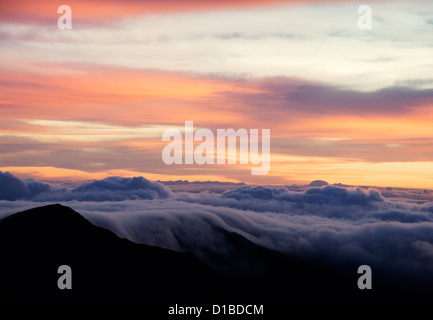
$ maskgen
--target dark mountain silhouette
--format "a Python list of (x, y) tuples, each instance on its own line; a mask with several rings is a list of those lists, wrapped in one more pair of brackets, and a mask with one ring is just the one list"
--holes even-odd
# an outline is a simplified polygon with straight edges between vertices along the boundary
[[(0, 296), (7, 298), (87, 298), (91, 299), (106, 298), (175, 299), (212, 299), (216, 301), (223, 299), (282, 299), (305, 298), (352, 298), (397, 297), (410, 294), (374, 280), (375, 290), (358, 290), (356, 283), (358, 276), (355, 272), (347, 274), (302, 261), (295, 256), (268, 249), (255, 244), (238, 234), (216, 227), (214, 231), (224, 234), (228, 248), (226, 255), (218, 255), (209, 250), (206, 264), (189, 253), (183, 253), (136, 243), (120, 238), (110, 231), (94, 225), (72, 209), (57, 204), (33, 209), (12, 215), (0, 221)], [(72, 270), (72, 290), (60, 290), (57, 286), (57, 281), (60, 276), (57, 272), (59, 265), (69, 265)]]
[[(2, 260), (0, 268), (0, 292), (10, 297), (31, 297), (64, 298), (69, 297), (92, 298), (106, 298), (110, 297), (127, 298), (133, 297), (154, 298), (172, 298), (176, 297), (193, 298), (199, 297), (207, 285), (214, 286), (219, 277), (215, 272), (190, 254), (181, 253), (145, 245), (139, 245), (118, 237), (112, 232), (93, 225), (72, 209), (59, 205), (50, 205), (15, 214), (0, 221), (0, 241)], [(68, 265), (72, 268), (73, 290), (59, 290), (57, 286), (57, 270), (60, 265)]]

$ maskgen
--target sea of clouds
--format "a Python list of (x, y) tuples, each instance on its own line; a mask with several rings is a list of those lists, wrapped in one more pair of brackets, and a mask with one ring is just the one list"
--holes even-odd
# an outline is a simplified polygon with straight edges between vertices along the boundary
[(312, 187), (302, 192), (290, 191), (284, 188), (274, 188), (263, 186), (242, 186), (220, 194), (204, 192), (198, 194), (185, 192), (173, 193), (167, 186), (141, 177), (131, 178), (112, 177), (101, 180), (88, 181), (73, 189), (55, 187), (32, 179), (20, 179), (9, 173), (0, 172), (0, 218), (25, 209), (58, 202), (76, 210), (96, 225), (109, 229), (119, 235), (135, 242), (148, 244), (180, 251), (189, 251), (206, 262), (209, 252), (224, 254), (228, 249), (224, 234), (215, 231), (215, 226), (240, 234), (255, 243), (271, 249), (293, 254), (302, 259), (344, 268), (364, 264), (369, 265), (375, 270), (399, 279), (407, 277), (411, 281), (433, 282), (433, 203), (417, 204), (401, 201), (388, 202), (377, 190), (334, 186)]

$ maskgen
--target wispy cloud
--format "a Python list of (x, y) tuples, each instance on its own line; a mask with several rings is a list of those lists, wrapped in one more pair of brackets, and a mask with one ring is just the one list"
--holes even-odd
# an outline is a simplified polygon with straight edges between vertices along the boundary
[[(431, 157), (431, 129), (429, 102), (433, 96), (432, 90), (407, 83), (368, 93), (297, 79), (281, 77), (256, 78), (220, 76), (150, 70), (135, 70), (100, 66), (76, 65), (69, 67), (53, 64), (36, 65), (14, 72), (7, 70), (1, 75), (3, 90), (0, 95), (3, 102), (1, 129), (2, 169), (27, 174), (30, 167), (45, 179), (50, 170), (55, 177), (60, 170), (79, 170), (80, 180), (87, 171), (88, 178), (108, 176), (115, 170), (125, 170), (132, 174), (161, 174), (174, 179), (183, 179), (192, 174), (199, 179), (213, 178), (234, 181), (261, 182), (252, 179), (243, 166), (222, 167), (218, 166), (166, 167), (161, 160), (161, 151), (165, 145), (161, 140), (162, 131), (170, 127), (178, 127), (182, 132), (185, 119), (193, 119), (197, 127), (205, 127), (215, 130), (223, 123), (226, 128), (272, 128), (271, 173), (265, 178), (267, 183), (306, 182), (323, 169), (335, 178), (325, 177), (336, 182), (388, 185), (396, 183), (390, 178), (399, 169), (408, 184), (429, 187), (428, 178), (421, 179), (417, 172), (429, 164)], [(353, 172), (374, 172), (374, 178), (369, 173), (362, 181)], [(293, 161), (297, 157), (303, 158), (303, 169)], [(292, 173), (289, 181), (280, 174), (288, 170)], [(67, 180), (73, 177), (73, 171), (69, 171)], [(382, 168), (381, 163), (391, 164)], [(61, 74), (63, 81), (56, 80)]]
[[(268, 1), (249, 2), (245, 1), (180, 1), (144, 2), (130, 1), (122, 2), (112, 1), (103, 4), (104, 10), (96, 10), (100, 2), (79, 2), (76, 15), (78, 20), (71, 33), (56, 29), (56, 16), (50, 18), (50, 24), (36, 27), (28, 21), (20, 24), (3, 21), (1, 37), (6, 44), (2, 53), (11, 57), (23, 57), (27, 51), (31, 51), (33, 61), (56, 61), (62, 63), (100, 63), (131, 68), (152, 68), (185, 72), (233, 74), (248, 74), (255, 77), (277, 76), (298, 77), (313, 81), (325, 82), (337, 86), (343, 85), (363, 91), (370, 91), (392, 86), (398, 81), (421, 78), (430, 70), (431, 42), (429, 36), (431, 27), (427, 22), (432, 9), (429, 1), (419, 1), (408, 9), (402, 3), (393, 1), (379, 1), (374, 3), (376, 28), (369, 32), (363, 32), (356, 27), (358, 3), (343, 1), (319, 1), (312, 7), (309, 2), (276, 1), (276, 8)], [(133, 13), (133, 17), (117, 21), (115, 26), (80, 24), (79, 13), (88, 12), (88, 19), (110, 19), (91, 12), (97, 11), (102, 15), (112, 13), (121, 17), (126, 17), (125, 7)], [(45, 7), (29, 6), (33, 13), (25, 11), (26, 6), (8, 5), (26, 18), (41, 11), (52, 12)], [(156, 6), (164, 9), (158, 14), (147, 15)], [(377, 63), (378, 57), (393, 57), (385, 63)], [(244, 10), (230, 10), (240, 5)], [(255, 8), (255, 4), (266, 7)]]
[[(371, 4), (374, 8), (374, 28), (366, 33), (356, 27), (358, 3), (349, 1), (293, 1), (108, 1), (74, 1), (68, 4), (73, 8), (73, 30), (57, 30), (57, 3), (48, 0), (41, 3), (3, 1), (0, 5), (2, 51), (0, 65), (0, 149), (2, 153), (0, 168), (45, 179), (51, 177), (71, 179), (100, 178), (115, 174), (141, 174), (183, 179), (189, 177), (258, 183), (304, 183), (319, 173), (334, 182), (392, 185), (405, 178), (405, 185), (431, 187), (433, 182), (421, 171), (431, 169), (431, 104), (433, 83), (427, 75), (432, 73), (431, 18), (433, 8), (430, 1), (417, 1), (409, 6), (399, 1), (378, 1)], [(162, 164), (160, 133), (163, 128), (182, 126), (185, 120), (193, 120), (198, 127), (216, 128), (270, 128), (272, 140), (271, 172), (260, 180), (253, 180), (242, 166), (215, 166), (167, 167)]]

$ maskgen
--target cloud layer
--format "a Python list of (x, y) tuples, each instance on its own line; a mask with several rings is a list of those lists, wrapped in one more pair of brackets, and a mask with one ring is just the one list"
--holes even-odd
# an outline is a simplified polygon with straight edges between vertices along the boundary
[(207, 193), (195, 194), (184, 192), (172, 194), (164, 185), (141, 178), (112, 178), (85, 183), (72, 190), (56, 189), (48, 186), (48, 191), (40, 191), (42, 187), (35, 181), (20, 180), (8, 173), (2, 173), (1, 178), (3, 182), (13, 181), (14, 185), (21, 186), (12, 190), (39, 190), (25, 192), (26, 196), (2, 193), (2, 199), (23, 199), (14, 201), (0, 201), (0, 211), (3, 216), (25, 208), (39, 206), (47, 202), (31, 202), (27, 199), (47, 199), (48, 195), (80, 212), (95, 224), (109, 229), (121, 236), (136, 242), (149, 244), (180, 251), (191, 252), (204, 261), (212, 263), (211, 254), (227, 254), (229, 246), (224, 235), (215, 231), (215, 226), (240, 234), (253, 242), (272, 249), (293, 254), (305, 260), (350, 270), (362, 264), (370, 265), (374, 271), (385, 275), (392, 281), (406, 282), (415, 285), (433, 283), (433, 203), (415, 204), (402, 201), (388, 201), (375, 189), (345, 188), (334, 186), (314, 187), (302, 192), (293, 192), (283, 188), (273, 188), (262, 186), (242, 186), (221, 194)]
[(48, 184), (42, 183), (33, 179), (20, 179), (9, 173), (0, 171), (0, 200), (21, 200), (44, 201), (70, 201), (74, 200), (81, 201), (120, 201), (125, 200), (169, 198), (172, 197), (172, 192), (165, 186), (157, 182), (152, 182), (142, 177), (127, 178), (117, 177), (110, 177), (100, 180), (88, 181), (73, 189), (54, 187)]
[(42, 183), (32, 179), (26, 179), (22, 180), (13, 175), (8, 172), (4, 173), (0, 171), (0, 200), (7, 200), (11, 201), (19, 199), (31, 199), (39, 194), (53, 191), (50, 185)]

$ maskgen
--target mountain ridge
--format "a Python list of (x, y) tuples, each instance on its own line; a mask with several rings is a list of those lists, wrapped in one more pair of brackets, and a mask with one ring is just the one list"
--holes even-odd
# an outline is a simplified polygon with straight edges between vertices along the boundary
[[(195, 298), (200, 296), (196, 293), (203, 290), (203, 285), (193, 280), (202, 278), (209, 282), (218, 282), (219, 275), (189, 253), (180, 253), (165, 249), (135, 243), (119, 237), (110, 231), (93, 225), (85, 218), (70, 208), (55, 204), (28, 210), (9, 216), (0, 221), (0, 245), (6, 262), (1, 267), (0, 293), (12, 297), (79, 298), (101, 298), (122, 297), (161, 298), (181, 296)], [(61, 265), (69, 265), (73, 270), (73, 290), (58, 290), (57, 285), (57, 268)], [(165, 277), (151, 277), (157, 273)], [(176, 264), (176, 269), (171, 268)]]

